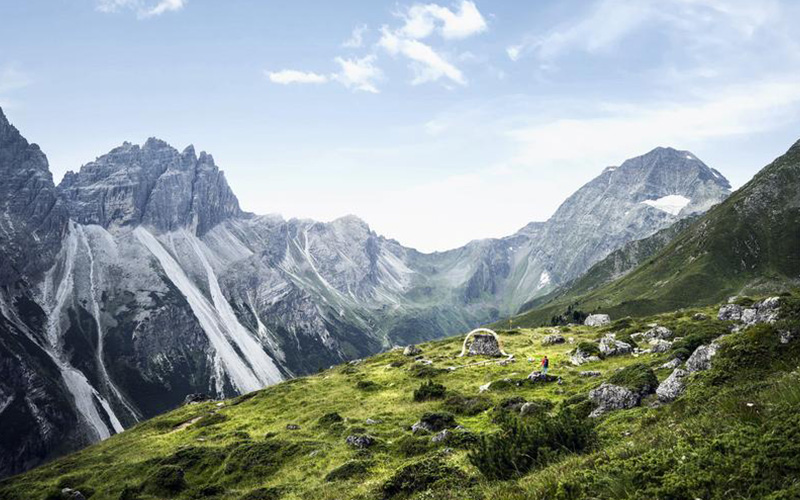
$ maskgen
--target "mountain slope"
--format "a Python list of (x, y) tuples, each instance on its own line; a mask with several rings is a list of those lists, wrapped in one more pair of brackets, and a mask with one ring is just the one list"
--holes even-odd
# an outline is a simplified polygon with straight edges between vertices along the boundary
[(513, 322), (523, 325), (538, 324), (563, 311), (569, 305), (584, 311), (603, 310), (616, 316), (657, 312), (695, 304), (709, 304), (740, 293), (796, 287), (800, 282), (800, 141), (783, 155), (760, 171), (753, 179), (723, 202), (695, 221), (666, 247), (650, 259), (622, 278), (590, 291), (578, 287), (567, 291), (551, 303), (516, 317)]
[(144, 419), (178, 406), (187, 394), (200, 392), (226, 398), (402, 344), (440, 337), (499, 318), (584, 270), (597, 259), (632, 239), (644, 237), (727, 196), (727, 180), (687, 152), (662, 147), (604, 172), (566, 201), (549, 222), (531, 224), (510, 238), (477, 241), (447, 252), (423, 254), (377, 234), (352, 215), (327, 223), (244, 213), (212, 156), (189, 147), (181, 152), (155, 138), (140, 146), (126, 143), (65, 176), (58, 187), (53, 186), (44, 155), (35, 145), (29, 145), (2, 116), (2, 172), (14, 181), (0, 190), (0, 206), (4, 207), (0, 245), (9, 256), (0, 293), (0, 347), (4, 348), (0, 375), (15, 384), (0, 387), (2, 400), (14, 405), (14, 412), (0, 412), (0, 427), (7, 426), (12, 434), (0, 441), (0, 475), (17, 472), (63, 452), (107, 437)]
[[(717, 307), (693, 309), (637, 319), (602, 330), (581, 326), (555, 330), (576, 343), (547, 344), (544, 339), (555, 332), (549, 328), (500, 333), (500, 341), (516, 360), (459, 357), (462, 337), (426, 343), (415, 357), (395, 350), (225, 401), (188, 404), (75, 454), (0, 483), (0, 496), (10, 500), (57, 498), (62, 488), (73, 488), (95, 500), (179, 498), (272, 499), (338, 498), (343, 499), (506, 498), (617, 499), (622, 491), (629, 498), (725, 498), (733, 487), (744, 498), (794, 498), (800, 473), (797, 406), (800, 381), (794, 368), (800, 360), (800, 297), (781, 297), (779, 320), (730, 334), (731, 322), (695, 318), (697, 312), (716, 317)], [(594, 345), (609, 332), (621, 336), (648, 329), (652, 322), (668, 329), (670, 337), (683, 337), (664, 352), (609, 355), (578, 368), (569, 363), (574, 346)], [(469, 458), (481, 436), (501, 445), (510, 421), (536, 438), (530, 450), (521, 430), (507, 457), (546, 451), (532, 469), (515, 472), (513, 463), (503, 462), (511, 479), (499, 481)], [(702, 351), (716, 338), (717, 351), (706, 367), (694, 367), (682, 377), (684, 389), (674, 402), (657, 402), (654, 383), (664, 382), (674, 371), (662, 365), (688, 349)], [(608, 383), (624, 388), (639, 388), (645, 395), (629, 409), (612, 410), (583, 424), (585, 415), (596, 408), (593, 390)], [(546, 354), (550, 357), (550, 382), (526, 380), (525, 375), (539, 368), (525, 359)], [(574, 428), (598, 437), (587, 449), (569, 451), (579, 436), (570, 433)], [(420, 420), (449, 429), (445, 432), (411, 429)], [(561, 423), (555, 444), (547, 440), (547, 424)], [(794, 331), (795, 337), (783, 344), (779, 331)], [(442, 386), (444, 395), (432, 391), (429, 379)]]

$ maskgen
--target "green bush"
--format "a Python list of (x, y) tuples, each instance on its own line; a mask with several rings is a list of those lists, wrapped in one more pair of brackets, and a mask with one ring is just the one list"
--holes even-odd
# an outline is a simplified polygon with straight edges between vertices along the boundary
[(408, 370), (411, 375), (417, 378), (425, 378), (429, 379), (437, 376), (446, 372), (447, 370), (420, 363), (414, 363)]
[(437, 432), (447, 428), (452, 428), (457, 426), (456, 420), (454, 419), (453, 415), (445, 412), (426, 412), (420, 417), (420, 422), (426, 424), (432, 431)]
[(363, 477), (368, 473), (369, 469), (372, 465), (372, 462), (363, 460), (350, 460), (330, 471), (325, 477), (325, 481), (329, 482), (340, 481)]
[(325, 414), (318, 419), (318, 425), (325, 427), (327, 427), (333, 424), (341, 422), (344, 420), (339, 413), (335, 412), (331, 412)]
[(641, 363), (636, 363), (630, 365), (615, 373), (609, 378), (608, 383), (624, 387), (640, 395), (644, 395), (649, 394), (655, 391), (659, 384), (656, 376), (652, 369)]
[(405, 435), (396, 441), (395, 445), (398, 451), (402, 456), (411, 457), (421, 455), (426, 453), (432, 449), (431, 441), (429, 437), (418, 437), (410, 435)]
[(465, 478), (465, 474), (459, 469), (448, 465), (438, 457), (433, 457), (403, 467), (384, 483), (382, 487), (382, 495), (384, 499), (390, 499), (400, 495), (409, 495), (436, 487), (437, 483), (452, 480), (461, 480)]
[(596, 356), (601, 357), (601, 353), (599, 347), (596, 343), (586, 341), (582, 341), (577, 344), (576, 350), (590, 356)]
[(436, 383), (430, 380), (422, 384), (413, 392), (413, 400), (417, 402), (426, 401), (445, 398), (446, 389), (444, 385)]
[(174, 465), (162, 465), (156, 469), (145, 479), (144, 486), (145, 491), (153, 495), (170, 497), (175, 496), (185, 489), (187, 485), (184, 476), (184, 471), (181, 467)]
[(544, 466), (564, 454), (581, 452), (593, 446), (597, 440), (594, 428), (588, 420), (579, 418), (569, 411), (563, 411), (554, 417), (544, 416), (538, 419), (523, 420), (518, 418), (509, 417), (502, 424), (502, 432), (482, 437), (468, 455), (468, 460), (490, 480), (504, 480), (520, 477), (536, 468)]
[(459, 415), (472, 416), (477, 415), (491, 408), (492, 404), (491, 399), (485, 396), (480, 395), (474, 396), (464, 396), (460, 394), (453, 394), (446, 398), (443, 404), (444, 409), (449, 412)]
[(356, 388), (359, 390), (366, 391), (368, 392), (377, 390), (381, 387), (376, 383), (369, 380), (359, 380), (356, 384)]

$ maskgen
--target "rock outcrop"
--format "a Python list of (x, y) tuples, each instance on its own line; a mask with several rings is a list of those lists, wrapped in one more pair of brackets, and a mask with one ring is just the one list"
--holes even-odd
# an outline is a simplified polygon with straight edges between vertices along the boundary
[(717, 353), (720, 347), (719, 343), (713, 341), (711, 344), (698, 347), (692, 354), (686, 362), (686, 371), (691, 372), (703, 371), (711, 368), (711, 360)]
[(611, 320), (609, 315), (605, 314), (592, 314), (587, 317), (584, 322), (584, 325), (589, 326), (596, 327), (605, 325), (610, 324)]
[(589, 392), (589, 398), (596, 406), (589, 416), (595, 418), (611, 411), (632, 408), (638, 405), (640, 401), (640, 396), (632, 391), (624, 387), (607, 383), (604, 383), (599, 387)]
[(688, 371), (679, 368), (675, 368), (668, 378), (661, 383), (656, 390), (659, 401), (664, 402), (670, 402), (678, 398), (685, 390), (686, 385), (684, 378), (689, 375)]
[(620, 341), (616, 339), (614, 334), (608, 334), (600, 340), (599, 347), (601, 353), (605, 356), (610, 356), (627, 354), (631, 353), (633, 349), (631, 345), (625, 342)]

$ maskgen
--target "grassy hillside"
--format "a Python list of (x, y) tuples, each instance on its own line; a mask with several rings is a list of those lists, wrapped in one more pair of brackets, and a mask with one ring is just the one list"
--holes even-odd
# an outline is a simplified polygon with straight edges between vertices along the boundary
[[(0, 499), (59, 499), (62, 487), (76, 488), (91, 500), (119, 500), (176, 498), (261, 499), (500, 498), (504, 499), (729, 498), (729, 491), (737, 491), (737, 498), (796, 498), (800, 488), (800, 382), (800, 340), (780, 345), (778, 329), (792, 331), (800, 338), (800, 297), (785, 297), (782, 309), (785, 319), (774, 326), (759, 326), (726, 337), (710, 371), (693, 374), (688, 392), (673, 404), (657, 405), (653, 395), (645, 397), (641, 407), (614, 412), (598, 419), (584, 419), (591, 407), (585, 395), (606, 380), (633, 385), (652, 368), (660, 381), (671, 373), (659, 365), (729, 331), (729, 323), (692, 317), (698, 311), (714, 317), (714, 307), (619, 321), (606, 328), (564, 327), (557, 329), (571, 342), (544, 346), (542, 340), (552, 329), (506, 331), (501, 336), (505, 350), (515, 355), (515, 362), (501, 363), (496, 359), (460, 357), (461, 337), (423, 344), (419, 360), (394, 351), (294, 380), (227, 401), (192, 404), (143, 423), (104, 442), (0, 483)], [(615, 356), (574, 368), (568, 361), (568, 353), (580, 343), (592, 342), (610, 331), (625, 339), (655, 323), (666, 326), (683, 338), (669, 353)], [(428, 412), (430, 421), (446, 422), (452, 417), (460, 426), (442, 443), (431, 442), (433, 434), (415, 435), (408, 428)], [(551, 374), (563, 382), (522, 382), (545, 353), (551, 358)], [(372, 436), (374, 445), (361, 450), (345, 442), (349, 436)], [(520, 417), (510, 410), (522, 398), (532, 403), (530, 416)], [(535, 459), (518, 472), (519, 449)], [(580, 376), (585, 369), (602, 372), (597, 378)], [(491, 382), (490, 390), (481, 393), (479, 387)]]
[(656, 313), (686, 307), (716, 303), (732, 295), (747, 293), (766, 293), (794, 288), (800, 285), (800, 141), (784, 155), (763, 169), (748, 183), (686, 228), (663, 249), (621, 278), (601, 286), (595, 285), (609, 275), (610, 261), (604, 261), (570, 287), (551, 296), (549, 302), (537, 301), (535, 308), (512, 318), (515, 326), (531, 326), (545, 324), (555, 315), (561, 314), (569, 307), (586, 312), (604, 311), (615, 317)]

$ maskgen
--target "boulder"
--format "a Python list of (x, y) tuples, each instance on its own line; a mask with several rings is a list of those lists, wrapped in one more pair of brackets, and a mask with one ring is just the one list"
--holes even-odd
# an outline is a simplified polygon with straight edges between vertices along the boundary
[(457, 423), (452, 415), (445, 413), (426, 413), (421, 417), (419, 421), (412, 425), (411, 429), (414, 434), (424, 433), (439, 432), (442, 430), (456, 427)]
[(673, 336), (673, 332), (669, 329), (663, 326), (656, 326), (643, 333), (642, 338), (651, 341), (657, 339), (668, 339)]
[(781, 344), (787, 344), (792, 341), (794, 337), (794, 333), (792, 331), (788, 330), (783, 330), (779, 331), (779, 340)]
[(589, 392), (589, 398), (596, 406), (595, 410), (591, 412), (590, 417), (595, 418), (600, 416), (610, 411), (632, 408), (638, 405), (640, 401), (639, 395), (624, 387), (607, 383), (604, 383), (599, 387)]
[(596, 327), (605, 325), (610, 324), (611, 320), (609, 314), (593, 314), (588, 316), (584, 322), (584, 325)]
[(689, 372), (701, 371), (710, 369), (711, 365), (711, 360), (717, 353), (720, 346), (717, 342), (712, 342), (711, 344), (698, 347), (686, 362), (686, 370)]
[(375, 443), (375, 439), (371, 436), (364, 434), (355, 434), (347, 436), (346, 440), (347, 444), (354, 448), (361, 449), (365, 449), (371, 446)]
[(69, 488), (63, 488), (61, 491), (61, 498), (65, 500), (86, 500), (84, 495), (80, 491)]
[(474, 334), (472, 340), (472, 342), (467, 355), (474, 356), (483, 356), (496, 357), (503, 356), (498, 341), (494, 335), (488, 334)]
[(594, 355), (589, 355), (583, 352), (578, 349), (577, 348), (570, 358), (570, 362), (575, 366), (579, 366), (586, 363), (593, 362), (597, 362), (601, 361), (599, 357)]
[(693, 315), (692, 318), (695, 321), (703, 321), (708, 319), (708, 315), (707, 315), (703, 313), (697, 313)]
[(671, 402), (681, 395), (685, 390), (686, 385), (684, 379), (689, 373), (689, 372), (680, 368), (675, 368), (668, 378), (661, 382), (656, 390), (657, 398), (662, 402)]
[(545, 374), (538, 370), (534, 371), (527, 376), (527, 381), (535, 383), (543, 383), (554, 382), (559, 378), (549, 375)]
[(422, 351), (418, 346), (414, 345), (409, 345), (404, 348), (403, 353), (404, 356), (416, 356), (422, 353)]
[(609, 334), (601, 339), (599, 345), (600, 352), (605, 356), (611, 356), (615, 355), (628, 354), (632, 352), (632, 347), (630, 344), (616, 340), (614, 334)]
[(212, 399), (209, 395), (202, 393), (193, 393), (186, 396), (184, 400), (184, 405), (198, 403), (211, 400)]
[(744, 310), (742, 314), (741, 320), (746, 327), (761, 323), (774, 323), (778, 318), (780, 310), (780, 297), (771, 297), (755, 304), (752, 308)]
[(722, 321), (739, 321), (742, 316), (743, 309), (741, 306), (734, 304), (727, 304), (722, 306), (719, 310), (718, 315), (718, 319)]
[(672, 370), (680, 366), (680, 365), (684, 363), (678, 358), (673, 358), (673, 359), (663, 364), (658, 368), (661, 369), (668, 369)]
[(601, 376), (602, 373), (599, 371), (582, 371), (579, 373), (580, 377), (596, 377)]
[(562, 335), (558, 334), (550, 334), (552, 335), (547, 335), (542, 339), (541, 343), (544, 347), (544, 345), (550, 345), (564, 343), (566, 339)]
[(669, 351), (672, 347), (672, 342), (666, 340), (660, 339), (655, 339), (650, 342), (651, 347), (650, 352), (655, 353), (661, 353)]

